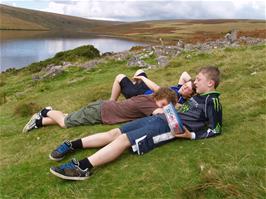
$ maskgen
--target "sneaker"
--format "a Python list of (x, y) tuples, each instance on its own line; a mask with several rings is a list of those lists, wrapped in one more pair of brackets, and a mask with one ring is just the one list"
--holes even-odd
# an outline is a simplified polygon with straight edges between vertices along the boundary
[(69, 180), (84, 180), (90, 177), (90, 173), (88, 170), (88, 169), (83, 170), (79, 167), (79, 163), (76, 159), (72, 159), (71, 161), (58, 167), (52, 167), (50, 168), (50, 172), (56, 176), (62, 179)]
[(46, 117), (42, 115), (42, 111), (46, 109), (47, 110), (52, 110), (54, 109), (50, 106), (43, 108), (42, 110), (38, 112), (38, 115), (41, 117)]
[(50, 159), (52, 160), (59, 161), (63, 159), (67, 153), (74, 151), (74, 148), (73, 150), (72, 145), (70, 141), (68, 140), (66, 141), (55, 149), (49, 156)]
[(38, 128), (36, 125), (36, 120), (40, 119), (41, 118), (39, 114), (37, 113), (35, 113), (24, 127), (22, 131), (24, 133), (28, 132), (36, 128)]

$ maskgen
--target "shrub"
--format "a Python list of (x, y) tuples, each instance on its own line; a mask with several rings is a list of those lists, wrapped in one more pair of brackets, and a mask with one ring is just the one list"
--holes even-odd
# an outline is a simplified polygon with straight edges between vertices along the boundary
[(28, 67), (28, 69), (32, 72), (38, 72), (44, 67), (45, 67), (50, 64), (54, 64), (57, 65), (64, 61), (73, 62), (80, 60), (88, 60), (100, 57), (100, 53), (98, 49), (97, 49), (92, 45), (86, 45), (71, 50), (59, 52), (52, 58), (46, 59), (46, 60), (30, 64)]

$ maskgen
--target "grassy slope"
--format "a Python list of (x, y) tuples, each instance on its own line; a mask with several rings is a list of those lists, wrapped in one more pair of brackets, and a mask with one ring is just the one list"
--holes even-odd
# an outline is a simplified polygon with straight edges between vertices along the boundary
[[(192, 141), (178, 140), (158, 148), (143, 156), (132, 155), (127, 151), (116, 161), (108, 165), (96, 169), (95, 173), (89, 180), (82, 182), (67, 182), (56, 178), (49, 173), (49, 167), (58, 164), (49, 160), (48, 155), (56, 146), (66, 139), (72, 139), (110, 129), (116, 126), (108, 126), (100, 125), (89, 127), (80, 127), (69, 129), (61, 129), (57, 127), (49, 127), (34, 131), (28, 135), (21, 133), (22, 128), (29, 118), (15, 114), (15, 109), (23, 103), (33, 102), (40, 106), (52, 105), (54, 108), (68, 112), (76, 110), (89, 102), (101, 98), (106, 99), (110, 96), (111, 85), (115, 75), (122, 72), (130, 76), (134, 73), (134, 69), (124, 68), (125, 63), (111, 61), (91, 71), (73, 68), (70, 69), (62, 75), (53, 79), (36, 83), (32, 82), (30, 74), (26, 71), (22, 71), (17, 74), (1, 74), (2, 81), (0, 91), (6, 93), (7, 102), (1, 106), (0, 116), (1, 128), (1, 198), (212, 198), (265, 198), (265, 143), (266, 113), (265, 106), (266, 64), (264, 56), (266, 52), (266, 46), (235, 49), (217, 50), (207, 53), (190, 53), (193, 59), (186, 59), (186, 54), (179, 55), (166, 69), (154, 69), (148, 71), (149, 77), (161, 85), (171, 85), (176, 83), (179, 74), (185, 70), (194, 75), (198, 66), (209, 64), (215, 64), (221, 68), (223, 79), (220, 88), (224, 114), (224, 135), (211, 139)], [(74, 156), (79, 159), (93, 153), (95, 149), (77, 152)], [(256, 70), (256, 75), (250, 75)], [(69, 156), (64, 162), (68, 160), (73, 156)]]
[(114, 22), (95, 20), (91, 20), (83, 18), (77, 17), (58, 14), (27, 9), (8, 6), (0, 4), (0, 10), (1, 14), (0, 15), (1, 19), (0, 24), (0, 29), (7, 30), (41, 30), (60, 31), (62, 34), (62, 31), (78, 32), (83, 31), (88, 31), (91, 29), (99, 26), (104, 27), (117, 24), (120, 24), (120, 22)]
[[(39, 35), (50, 36), (52, 37), (65, 35), (66, 36), (73, 36), (80, 37), (81, 35), (86, 36), (94, 35), (111, 36), (141, 41), (158, 43), (161, 37), (165, 43), (175, 43), (180, 39), (193, 43), (201, 41), (212, 40), (224, 37), (225, 33), (233, 29), (237, 29), (240, 35), (259, 37), (266, 38), (266, 25), (265, 20), (181, 20), (166, 20), (134, 22), (128, 23), (105, 21), (95, 20), (91, 20), (78, 17), (57, 14), (13, 7), (10, 6), (0, 5), (0, 30), (35, 30), (34, 33), (29, 31), (25, 32), (19, 31), (19, 33), (8, 31), (1, 31), (1, 39), (33, 38)], [(36, 30), (50, 30), (39, 32), (37, 35)]]

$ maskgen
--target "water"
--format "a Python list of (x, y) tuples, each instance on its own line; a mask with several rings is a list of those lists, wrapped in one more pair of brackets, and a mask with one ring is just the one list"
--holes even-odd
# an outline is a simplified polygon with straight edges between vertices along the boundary
[(4, 71), (9, 68), (20, 68), (28, 65), (34, 62), (40, 61), (54, 56), (58, 52), (67, 50), (75, 48), (84, 45), (94, 45), (101, 53), (108, 52), (118, 52), (130, 49), (132, 46), (143, 45), (145, 43), (135, 42), (125, 40), (110, 38), (88, 38), (84, 39), (64, 38), (58, 38), (50, 39), (44, 38), (46, 39), (32, 39), (12, 40), (0, 41), (0, 48), (1, 52), (0, 57), (1, 71)]

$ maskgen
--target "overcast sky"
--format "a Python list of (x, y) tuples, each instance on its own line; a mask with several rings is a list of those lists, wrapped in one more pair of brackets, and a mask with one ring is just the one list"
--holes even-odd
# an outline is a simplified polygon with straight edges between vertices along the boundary
[(92, 19), (127, 21), (155, 20), (172, 19), (218, 19), (266, 19), (266, 1), (258, 0), (259, 1), (245, 0), (227, 0), (219, 1), (215, 0), (209, 1), (204, 0), (204, 1), (156, 0), (151, 1), (135, 0), (78, 0), (42, 0), (12, 1), (0, 0), (1, 3), (19, 7), (51, 12), (76, 16)]

